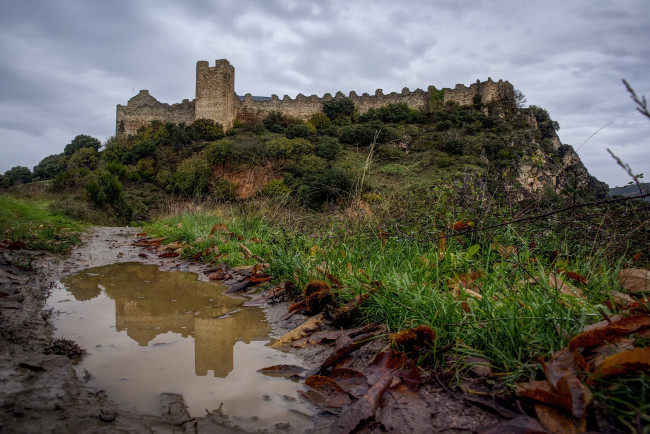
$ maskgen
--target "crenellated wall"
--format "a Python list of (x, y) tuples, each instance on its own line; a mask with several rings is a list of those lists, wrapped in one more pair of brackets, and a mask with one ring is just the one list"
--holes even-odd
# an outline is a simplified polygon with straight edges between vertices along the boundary
[[(196, 69), (196, 99), (192, 101), (186, 100), (179, 104), (170, 105), (161, 103), (144, 90), (129, 100), (127, 106), (117, 105), (116, 124), (116, 134), (127, 136), (136, 133), (138, 128), (146, 125), (153, 120), (178, 123), (183, 122), (190, 124), (197, 119), (206, 118), (218, 122), (227, 130), (231, 128), (235, 119), (244, 122), (259, 121), (265, 118), (270, 111), (278, 111), (291, 118), (306, 120), (316, 113), (322, 112), (324, 102), (333, 99), (346, 97), (342, 92), (337, 92), (334, 97), (329, 93), (321, 97), (314, 95), (307, 97), (299, 93), (294, 100), (286, 95), (281, 99), (276, 95), (262, 100), (256, 99), (250, 94), (246, 94), (242, 100), (234, 91), (235, 68), (225, 59), (215, 61), (215, 67), (210, 67), (208, 61), (198, 61)], [(489, 77), (485, 82), (478, 81), (468, 86), (457, 84), (454, 89), (444, 89), (444, 103), (454, 102), (460, 105), (471, 105), (475, 103), (475, 95), (480, 95), (482, 104), (498, 103), (507, 106), (514, 106), (514, 88), (509, 82), (501, 80), (495, 82)], [(348, 95), (362, 115), (372, 108), (378, 108), (394, 103), (406, 103), (409, 107), (420, 110), (427, 110), (430, 97), (429, 92), (419, 89), (414, 91), (404, 88), (401, 93), (393, 92), (385, 95), (380, 88), (372, 95), (365, 93), (359, 96), (353, 91)]]
[(195, 102), (185, 99), (182, 103), (170, 105), (157, 101), (154, 97), (150, 95), (148, 90), (141, 90), (138, 94), (130, 99), (126, 106), (121, 105), (117, 105), (116, 128), (116, 134), (125, 136), (136, 134), (138, 128), (148, 125), (152, 120), (160, 120), (166, 122), (180, 123), (183, 122), (189, 124), (195, 121)]
[(462, 84), (457, 84), (454, 89), (445, 89), (444, 102), (455, 102), (461, 105), (472, 105), (474, 102), (474, 97), (477, 93), (481, 96), (481, 103), (488, 104), (496, 102), (515, 105), (514, 94), (514, 87), (507, 81), (500, 80), (496, 83), (489, 77), (487, 81), (483, 82), (477, 81), (468, 87)]

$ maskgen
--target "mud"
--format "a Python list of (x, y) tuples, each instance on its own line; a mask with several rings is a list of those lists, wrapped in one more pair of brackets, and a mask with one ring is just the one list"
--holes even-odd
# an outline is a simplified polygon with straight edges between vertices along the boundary
[[(84, 243), (67, 256), (19, 251), (14, 254), (5, 252), (5, 260), (0, 263), (0, 433), (91, 432), (175, 432), (250, 432), (239, 427), (238, 419), (218, 410), (207, 409), (203, 417), (191, 417), (182, 396), (165, 392), (158, 397), (159, 414), (146, 415), (126, 410), (115, 403), (107, 393), (81, 381), (67, 356), (47, 354), (54, 332), (52, 322), (53, 310), (45, 309), (48, 296), (59, 280), (87, 268), (125, 262), (137, 262), (156, 265), (162, 269), (195, 272), (201, 280), (208, 280), (205, 265), (191, 264), (175, 258), (160, 259), (133, 245), (137, 228), (91, 228), (84, 236)], [(444, 382), (433, 381), (421, 391), (428, 410), (424, 415), (428, 432), (471, 432), (498, 421), (500, 417), (479, 408), (463, 398), (463, 394), (449, 388)], [(303, 321), (304, 317), (296, 316), (287, 321), (279, 321), (289, 305), (285, 302), (264, 306), (264, 313), (272, 329), (271, 337), (279, 337)], [(332, 347), (314, 346), (292, 351), (308, 370), (317, 366), (329, 355)], [(336, 412), (325, 410), (313, 419), (313, 426), (305, 431), (317, 433), (329, 432), (329, 427), (336, 419)], [(366, 363), (385, 346), (385, 341), (378, 340), (360, 349), (353, 363), (360, 366)], [(294, 428), (282, 423), (259, 432), (294, 432)], [(361, 427), (360, 432), (382, 432), (384, 428), (371, 424)], [(34, 271), (24, 271), (10, 263), (26, 265), (31, 261)]]

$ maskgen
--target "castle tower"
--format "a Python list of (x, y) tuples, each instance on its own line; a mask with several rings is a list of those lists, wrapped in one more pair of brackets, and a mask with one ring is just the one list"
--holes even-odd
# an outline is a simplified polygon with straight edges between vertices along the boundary
[(216, 60), (214, 67), (210, 67), (208, 61), (198, 61), (196, 71), (196, 89), (195, 112), (195, 119), (199, 119), (204, 118), (213, 120), (221, 124), (226, 131), (233, 127), (235, 96), (234, 85), (235, 69), (227, 59)]

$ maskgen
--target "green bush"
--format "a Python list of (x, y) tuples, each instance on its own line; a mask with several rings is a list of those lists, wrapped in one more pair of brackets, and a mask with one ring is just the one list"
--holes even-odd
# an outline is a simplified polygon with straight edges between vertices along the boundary
[(327, 170), (328, 165), (327, 161), (322, 158), (312, 154), (308, 154), (301, 157), (298, 162), (297, 167), (297, 172), (302, 175), (315, 174), (321, 173)]
[(154, 161), (153, 157), (147, 157), (138, 161), (136, 165), (136, 170), (141, 176), (147, 180), (153, 179), (155, 174)]
[(312, 153), (314, 149), (314, 145), (307, 140), (301, 138), (291, 139), (282, 137), (282, 138), (273, 139), (267, 142), (266, 149), (269, 157), (276, 160), (288, 159), (286, 158), (297, 160), (303, 156)]
[(383, 160), (391, 160), (393, 161), (402, 159), (404, 157), (404, 153), (400, 150), (391, 145), (382, 145), (377, 148), (376, 155), (378, 159)]
[(128, 152), (123, 155), (122, 159), (122, 163), (127, 165), (132, 164), (136, 164), (140, 160), (144, 158), (151, 157), (155, 156), (157, 147), (159, 146), (157, 142), (153, 139), (149, 138), (135, 143)]
[(286, 137), (290, 139), (299, 138), (308, 138), (310, 134), (309, 128), (303, 124), (294, 124), (296, 123), (288, 125), (286, 133)]
[(129, 152), (130, 146), (128, 142), (124, 137), (120, 136), (112, 136), (106, 141), (104, 149), (102, 153), (102, 159), (107, 162), (122, 162), (125, 155)]
[(452, 121), (448, 120), (444, 120), (436, 123), (436, 129), (439, 131), (446, 131), (450, 129), (454, 126)]
[(372, 121), (374, 122), (346, 126), (340, 129), (340, 141), (344, 143), (362, 146), (366, 146), (371, 144), (375, 138), (376, 131), (380, 133), (377, 137), (377, 143), (385, 143), (397, 138), (395, 131), (387, 127), (381, 121)]
[(196, 119), (190, 126), (190, 132), (193, 139), (197, 141), (212, 141), (217, 140), (225, 136), (222, 125), (212, 120), (208, 119)]
[(174, 174), (169, 168), (165, 168), (157, 172), (155, 179), (155, 183), (160, 187), (164, 189), (170, 193), (174, 188)]
[(443, 149), (447, 154), (452, 155), (462, 155), (465, 151), (466, 144), (464, 140), (456, 138), (452, 138), (454, 139), (449, 139), (445, 141), (443, 145)]
[(334, 160), (341, 150), (341, 146), (339, 142), (336, 138), (329, 136), (320, 136), (315, 151), (316, 155), (327, 160)]
[(349, 98), (345, 97), (343, 98), (337, 98), (326, 101), (323, 104), (323, 112), (329, 119), (333, 121), (342, 116), (346, 116), (350, 118), (354, 115), (354, 108), (355, 110), (354, 102)]
[(212, 165), (224, 164), (232, 154), (233, 150), (233, 145), (231, 141), (227, 139), (224, 139), (219, 141), (211, 143), (205, 148), (205, 153), (207, 161)]
[(109, 171), (102, 169), (96, 171), (91, 174), (85, 186), (90, 200), (97, 208), (103, 208), (107, 205), (113, 204), (117, 202), (123, 190), (123, 187), (116, 176), (112, 175)]
[(211, 167), (205, 159), (198, 157), (187, 159), (180, 163), (174, 176), (174, 190), (187, 197), (203, 197), (207, 191), (211, 174)]
[(324, 129), (330, 127), (332, 124), (331, 120), (323, 113), (317, 113), (313, 115), (312, 115), (308, 121), (308, 123), (312, 125), (317, 129)]
[(282, 179), (275, 179), (277, 180), (272, 180), (265, 184), (262, 188), (260, 193), (265, 196), (270, 197), (275, 197), (287, 195), (291, 191), (287, 185), (286, 185)]

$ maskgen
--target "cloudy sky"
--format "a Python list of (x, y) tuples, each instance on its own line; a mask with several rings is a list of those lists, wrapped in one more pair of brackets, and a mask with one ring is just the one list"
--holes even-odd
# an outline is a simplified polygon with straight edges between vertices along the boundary
[[(89, 134), (103, 141), (115, 133), (115, 105), (125, 103), (140, 89), (148, 89), (160, 102), (175, 103), (185, 98), (194, 99), (195, 61), (228, 58), (236, 69), (235, 92), (265, 96), (348, 92), (401, 91), (402, 87), (423, 88), (431, 84), (441, 88), (493, 78), (507, 80), (526, 95), (528, 103), (544, 107), (561, 126), (560, 139), (575, 147), (590, 173), (613, 186), (625, 184), (630, 180), (605, 151), (608, 147), (639, 172), (650, 178), (650, 122), (637, 113), (620, 79), (626, 78), (640, 94), (650, 95), (650, 4), (647, 0), (613, 1), (429, 0), (402, 1), (213, 0), (180, 1), (170, 0), (1, 0), (0, 13), (0, 173), (16, 165), (32, 167), (49, 154), (59, 153), (78, 134)], [(608, 125), (584, 144), (593, 133)]]

